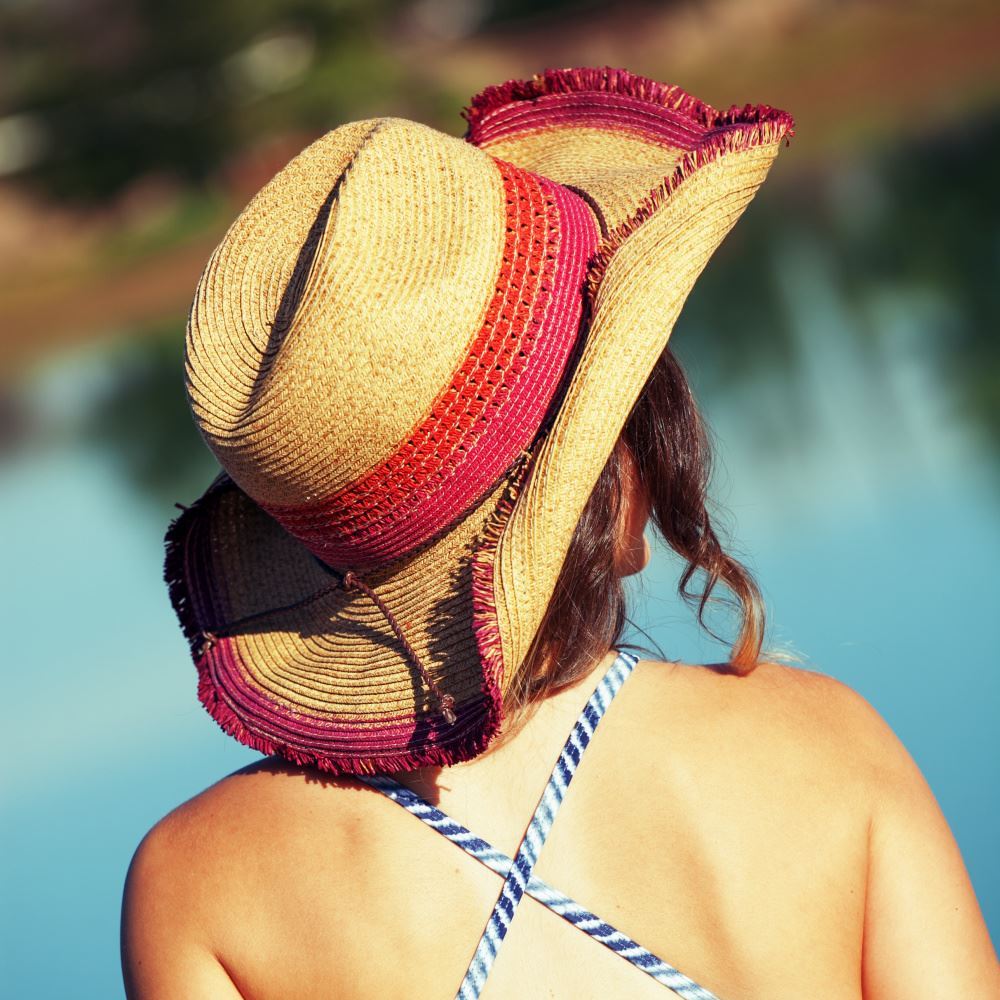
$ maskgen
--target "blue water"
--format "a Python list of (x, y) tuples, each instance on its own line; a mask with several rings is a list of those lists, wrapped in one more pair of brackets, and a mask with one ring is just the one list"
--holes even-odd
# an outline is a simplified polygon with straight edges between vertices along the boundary
[[(955, 833), (993, 934), (1000, 925), (1000, 808), (1000, 739), (996, 722), (1000, 686), (995, 639), (1000, 523), (996, 472), (976, 435), (955, 418), (934, 369), (934, 353), (914, 343), (911, 322), (903, 342), (883, 337), (881, 365), (843, 333), (843, 316), (795, 374), (706, 393), (703, 402), (717, 445), (716, 495), (725, 509), (719, 523), (735, 532), (737, 550), (758, 574), (772, 615), (772, 640), (803, 655), (805, 665), (839, 677), (866, 696), (895, 730), (922, 769)], [(163, 529), (174, 511), (137, 493), (112, 453), (71, 434), (108, 365), (101, 348), (41, 368), (23, 388), (42, 417), (42, 433), (0, 467), (0, 517), (4, 522), (5, 692), (0, 715), (10, 751), (3, 781), (3, 979), (12, 997), (108, 997), (121, 995), (117, 934), (122, 884), (131, 853), (148, 827), (182, 800), (257, 756), (223, 735), (196, 701), (194, 672), (161, 579)], [(674, 593), (679, 563), (657, 543), (651, 565), (638, 580), (636, 617), (670, 655), (692, 661), (718, 660), (723, 649), (700, 632)], [(804, 272), (795, 287), (821, 296)], [(692, 382), (708, 381), (701, 366), (691, 362)]]

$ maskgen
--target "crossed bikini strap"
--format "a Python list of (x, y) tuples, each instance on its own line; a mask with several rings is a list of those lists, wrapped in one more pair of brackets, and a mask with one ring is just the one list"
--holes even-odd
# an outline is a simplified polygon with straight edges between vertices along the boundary
[(638, 660), (633, 655), (621, 651), (589, 699), (567, 739), (513, 860), (409, 789), (387, 775), (364, 776), (360, 779), (395, 801), (505, 879), (502, 888), (456, 996), (456, 1000), (472, 1000), (479, 997), (523, 894), (528, 894), (687, 1000), (719, 1000), (716, 996), (606, 922), (533, 874), (535, 863), (582, 756), (608, 706)]

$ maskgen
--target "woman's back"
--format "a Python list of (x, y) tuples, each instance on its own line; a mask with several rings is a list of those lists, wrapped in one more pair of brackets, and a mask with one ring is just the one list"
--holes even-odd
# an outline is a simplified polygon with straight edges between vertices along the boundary
[[(537, 875), (721, 998), (860, 997), (863, 956), (872, 991), (879, 955), (864, 956), (870, 820), (910, 760), (877, 713), (849, 688), (824, 675), (767, 663), (743, 679), (703, 667), (640, 660), (611, 704), (583, 757), (534, 870)], [(219, 981), (204, 994), (269, 1000), (281, 997), (453, 997), (501, 888), (502, 878), (388, 798), (358, 780), (329, 778), (270, 759), (226, 778), (165, 818), (140, 848), (131, 878), (155, 879), (156, 907), (135, 924), (154, 936), (161, 921), (164, 947), (190, 953), (187, 996), (196, 996), (195, 967)], [(613, 651), (583, 682), (550, 698), (511, 743), (471, 763), (397, 778), (512, 858), (570, 729), (613, 658)], [(484, 997), (650, 997), (671, 995), (669, 990), (527, 895), (521, 901), (482, 993)], [(934, 868), (949, 885), (966, 876), (958, 852), (945, 846)], [(917, 896), (912, 915), (893, 912), (901, 934), (922, 915)], [(947, 955), (947, 933), (976, 932), (969, 927), (941, 927), (938, 942)], [(929, 795), (919, 806), (932, 826), (939, 815)], [(892, 951), (884, 931), (877, 946)], [(928, 837), (918, 823), (912, 836)]]

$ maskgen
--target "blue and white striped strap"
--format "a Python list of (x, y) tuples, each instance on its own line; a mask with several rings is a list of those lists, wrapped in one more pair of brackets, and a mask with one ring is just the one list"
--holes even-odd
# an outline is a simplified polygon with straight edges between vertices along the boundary
[(567, 740), (514, 859), (508, 857), (412, 791), (386, 775), (366, 776), (361, 779), (398, 803), (505, 879), (504, 884), (456, 998), (470, 1000), (479, 996), (518, 903), (525, 892), (687, 1000), (718, 1000), (716, 996), (580, 905), (532, 874), (535, 862), (585, 748), (612, 699), (638, 660), (630, 654), (621, 651), (589, 700)]
[[(525, 892), (583, 931), (659, 981), (687, 1000), (719, 1000), (716, 996), (606, 922), (543, 880), (532, 874), (528, 881)], [(512, 864), (512, 859), (409, 789), (387, 776), (379, 775), (361, 779), (398, 803), (497, 874), (506, 877)]]

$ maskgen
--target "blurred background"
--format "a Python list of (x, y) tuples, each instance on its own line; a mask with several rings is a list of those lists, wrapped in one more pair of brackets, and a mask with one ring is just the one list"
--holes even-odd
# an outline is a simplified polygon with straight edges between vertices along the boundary
[[(309, 140), (347, 120), (383, 115), (410, 117), (462, 136), (461, 109), (481, 87), (551, 67), (610, 64), (681, 86), (716, 106), (765, 102), (793, 112), (798, 130), (758, 197), (703, 275), (672, 336), (716, 437), (718, 520), (757, 574), (770, 607), (771, 641), (856, 688), (881, 712), (919, 764), (955, 833), (995, 941), (1000, 924), (1000, 678), (996, 638), (1000, 549), (1000, 352), (997, 339), (1000, 250), (996, 173), (1000, 155), (1000, 8), (995, 4), (795, 0), (603, 4), (532, 0), (214, 0), (37, 0), (0, 3), (0, 499), (3, 606), (3, 732), (12, 751), (3, 772), (0, 978), (9, 997), (120, 997), (117, 932), (122, 884), (131, 854), (145, 830), (172, 807), (257, 756), (223, 735), (196, 701), (196, 675), (162, 583), (162, 536), (178, 502), (191, 502), (218, 468), (195, 431), (183, 398), (181, 363), (185, 315), (200, 271), (226, 227), (258, 188)], [(725, 657), (674, 594), (681, 565), (660, 545), (634, 590), (636, 620), (670, 657), (702, 662)]]

